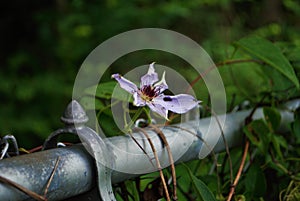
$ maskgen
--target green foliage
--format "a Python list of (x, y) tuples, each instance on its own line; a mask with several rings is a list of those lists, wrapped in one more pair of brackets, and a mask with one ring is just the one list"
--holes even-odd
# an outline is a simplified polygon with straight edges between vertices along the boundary
[(291, 125), (291, 131), (294, 135), (295, 141), (297, 144), (300, 144), (300, 110), (298, 109), (295, 113), (295, 120)]
[[(300, 6), (296, 1), (284, 0), (279, 4), (267, 1), (198, 0), (183, 2), (177, 0), (161, 1), (136, 0), (132, 1), (111, 0), (86, 2), (82, 0), (70, 1), (53, 1), (45, 3), (27, 2), (16, 5), (8, 2), (3, 6), (2, 35), (2, 49), (0, 57), (0, 91), (1, 97), (0, 108), (0, 131), (2, 135), (10, 133), (15, 135), (21, 147), (31, 148), (42, 144), (43, 140), (53, 131), (61, 126), (59, 118), (72, 96), (72, 86), (78, 70), (85, 57), (98, 45), (105, 40), (121, 32), (144, 27), (157, 27), (174, 30), (186, 35), (201, 44), (216, 63), (224, 83), (227, 97), (228, 111), (247, 100), (252, 108), (258, 105), (264, 105), (263, 112), (265, 118), (253, 120), (241, 130), (250, 142), (250, 147), (244, 171), (236, 188), (235, 200), (280, 200), (284, 201), (299, 200), (300, 179), (300, 110), (295, 111), (295, 120), (289, 127), (289, 132), (278, 133), (281, 117), (277, 108), (280, 103), (300, 96), (299, 84), (300, 70), (300, 17)], [(124, 56), (116, 61), (98, 86), (88, 87), (80, 101), (87, 111), (96, 110), (101, 127), (109, 137), (121, 133), (112, 118), (111, 104), (121, 104), (124, 100), (132, 103), (132, 99), (111, 80), (110, 75), (115, 72), (126, 73), (130, 67), (155, 61), (173, 68), (182, 74), (189, 83), (198, 77), (185, 61), (160, 51), (143, 51)], [(199, 161), (188, 162), (188, 171), (182, 164), (176, 167), (179, 190), (178, 194), (179, 200), (226, 200), (230, 187), (230, 168), (228, 158), (225, 153), (220, 153), (217, 158), (211, 156)], [(197, 97), (203, 101), (203, 105), (210, 105), (209, 95), (204, 81), (200, 80), (193, 87)], [(142, 192), (149, 186), (149, 191), (157, 188), (158, 175), (154, 173), (140, 177)], [(230, 149), (234, 176), (240, 164), (243, 146)], [(133, 181), (126, 181), (124, 185), (131, 200), (140, 200), (138, 189)], [(118, 200), (125, 200), (123, 195), (118, 194)], [(96, 90), (96, 98), (91, 96)], [(165, 175), (170, 176), (166, 169)], [(12, 13), (10, 7), (15, 8)], [(130, 103), (130, 109), (134, 109)]]
[(265, 122), (262, 120), (257, 120), (253, 121), (248, 125), (244, 128), (244, 131), (247, 136), (253, 145), (257, 146), (259, 149), (263, 154), (267, 154), (268, 148), (269, 148), (269, 144), (271, 140), (272, 135), (269, 131), (269, 129)]
[[(298, 86), (299, 82), (297, 69), (291, 63), (288, 59), (296, 57), (286, 57), (282, 50), (266, 40), (258, 37), (246, 37), (233, 43), (232, 54), (232, 59), (223, 58), (218, 64), (227, 92), (228, 97), (238, 97), (238, 102), (249, 98), (253, 106), (261, 104), (268, 105), (263, 108), (264, 119), (259, 119), (253, 120), (242, 129), (250, 143), (252, 159), (247, 159), (248, 164), (236, 188), (236, 200), (274, 200), (278, 199), (282, 191), (289, 191), (285, 194), (289, 194), (291, 190), (287, 187), (289, 183), (298, 180), (300, 175), (299, 162), (300, 160), (298, 156), (300, 151), (297, 147), (299, 144), (299, 117), (298, 112), (295, 112), (295, 121), (291, 124), (290, 129), (294, 136), (292, 137), (287, 134), (277, 133), (281, 123), (281, 115), (277, 108), (280, 102), (299, 96)], [(230, 168), (227, 155), (223, 153), (218, 159), (218, 165), (222, 164), (221, 171), (217, 168), (214, 174), (207, 176), (209, 173), (209, 165), (214, 166), (215, 161), (213, 158), (207, 159), (192, 171), (188, 167), (188, 179), (186, 173), (182, 173), (182, 168), (177, 166), (176, 171), (179, 177), (178, 184), (180, 188), (179, 194), (180, 200), (189, 200), (193, 197), (197, 200), (225, 200), (230, 188)], [(237, 172), (238, 166), (240, 161), (241, 153), (240, 146), (231, 152), (232, 163), (234, 164), (233, 172)], [(200, 80), (193, 88), (198, 88), (202, 93), (206, 93)], [(234, 47), (245, 50), (243, 52), (237, 51)], [(300, 186), (297, 183), (295, 190)], [(299, 196), (296, 192), (293, 196)], [(119, 100), (122, 100), (121, 95)]]
[(212, 193), (206, 185), (205, 183), (204, 183), (199, 179), (195, 176), (194, 175), (191, 171), (187, 166), (185, 166), (186, 170), (187, 170), (196, 193), (197, 193), (197, 197), (204, 201), (216, 201), (216, 199)]
[(264, 107), (263, 110), (264, 115), (266, 122), (267, 123), (269, 128), (274, 132), (279, 127), (281, 120), (281, 116), (279, 112), (275, 109), (271, 107)]
[(262, 38), (255, 36), (251, 36), (253, 37), (247, 37), (242, 39), (237, 42), (236, 41), (236, 45), (244, 50), (258, 58), (278, 71), (285, 76), (296, 85), (297, 88), (299, 88), (299, 82), (293, 68), (287, 59), (282, 53), (279, 48), (274, 45), (270, 42)]
[(117, 86), (117, 82), (113, 81), (112, 82), (108, 82), (102, 83), (96, 86), (88, 87), (90, 88), (85, 89), (85, 95), (91, 95), (91, 96), (95, 94), (96, 97), (100, 99), (105, 99), (109, 100), (112, 99), (122, 101), (128, 101), (132, 103), (132, 101), (128, 93), (119, 87)]
[(266, 192), (267, 188), (267, 185), (265, 176), (263, 172), (258, 163), (253, 163), (255, 164), (252, 164), (245, 176), (245, 182), (244, 180), (245, 186), (245, 193), (246, 197), (250, 200), (256, 199), (264, 196)]

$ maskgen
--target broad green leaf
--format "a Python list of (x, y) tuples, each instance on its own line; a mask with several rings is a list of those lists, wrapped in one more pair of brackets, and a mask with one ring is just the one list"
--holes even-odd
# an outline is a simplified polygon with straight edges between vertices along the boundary
[(278, 71), (285, 76), (291, 81), (292, 81), (297, 88), (299, 88), (299, 81), (295, 73), (293, 68), (287, 59), (282, 53), (278, 47), (273, 44), (269, 41), (259, 37), (255, 36), (249, 36), (251, 37), (246, 37), (240, 40), (235, 43), (236, 45), (248, 53), (260, 59)]
[[(92, 86), (86, 89), (85, 90), (85, 94), (92, 95), (94, 95), (99, 98), (110, 99), (112, 95), (113, 91), (116, 86), (117, 83), (115, 82), (105, 82), (107, 83), (102, 83), (98, 85)], [(95, 92), (96, 89), (96, 94)]]
[(271, 126), (272, 130), (274, 131), (279, 127), (281, 120), (281, 116), (277, 109), (276, 108), (268, 107), (264, 107), (263, 110), (264, 116), (266, 121), (269, 126)]
[(257, 120), (255, 120), (243, 128), (243, 130), (247, 137), (248, 137), (252, 144), (256, 145), (262, 153), (266, 154), (268, 150), (270, 141), (271, 141), (271, 134), (269, 129), (265, 122), (261, 119)]
[(295, 62), (299, 62), (300, 60), (300, 47), (296, 47), (292, 49), (287, 53), (287, 57), (290, 61)]
[(264, 173), (263, 174), (262, 170), (258, 164), (254, 163), (255, 164), (251, 165), (245, 177), (245, 186), (247, 194), (252, 196), (252, 200), (255, 196), (256, 198), (264, 196), (266, 192), (266, 181)]
[(291, 127), (292, 125), (292, 131), (296, 138), (296, 141), (299, 145), (300, 141), (300, 119), (296, 119), (292, 124)]
[(107, 137), (110, 137), (119, 135), (123, 134), (119, 129), (118, 127), (113, 120), (113, 118), (109, 115), (104, 114), (106, 113), (102, 113), (99, 118), (99, 123), (102, 130)]
[(281, 149), (281, 147), (287, 148), (287, 146), (288, 146), (286, 141), (284, 137), (282, 136), (280, 136), (273, 134), (272, 141), (273, 146), (276, 153), (280, 158), (281, 159), (283, 159), (283, 155)]
[(129, 193), (132, 197), (134, 201), (138, 201), (140, 200), (139, 197), (139, 193), (137, 189), (134, 181), (128, 180), (129, 181), (125, 181), (125, 185)]
[[(118, 86), (117, 82), (106, 82), (98, 85), (92, 86), (84, 90), (85, 94), (98, 97), (99, 98), (108, 99), (112, 99), (112, 98), (117, 100), (126, 101), (132, 102), (131, 95), (132, 94), (130, 94)], [(95, 92), (96, 90), (96, 94)]]
[(80, 99), (81, 106), (82, 105), (85, 109), (86, 110), (92, 110), (92, 109), (96, 110), (100, 110), (104, 108), (105, 108), (105, 106), (101, 100), (93, 98), (94, 97), (85, 96)]
[(192, 183), (194, 187), (199, 198), (200, 198), (204, 201), (217, 201), (213, 194), (204, 182), (203, 182), (195, 176), (193, 174), (189, 168), (185, 165), (184, 165), (188, 172)]
[(272, 91), (273, 95), (276, 96), (280, 99), (289, 99), (289, 96), (292, 96), (292, 90), (297, 90), (293, 82), (277, 70), (274, 70), (274, 68), (268, 65), (269, 66), (264, 66), (263, 70), (264, 70), (265, 75), (269, 76), (268, 77), (268, 85), (270, 86), (270, 90), (268, 91)]
[(263, 70), (260, 65), (255, 63), (249, 62), (247, 63), (242, 63), (238, 65), (231, 66), (228, 68), (220, 68), (220, 72), (225, 85), (226, 85), (226, 92), (230, 92), (232, 94), (228, 94), (228, 97), (231, 97), (233, 93), (237, 95), (240, 95), (244, 97), (242, 100), (245, 100), (245, 98), (254, 102), (261, 100), (260, 94), (270, 91), (269, 77)]

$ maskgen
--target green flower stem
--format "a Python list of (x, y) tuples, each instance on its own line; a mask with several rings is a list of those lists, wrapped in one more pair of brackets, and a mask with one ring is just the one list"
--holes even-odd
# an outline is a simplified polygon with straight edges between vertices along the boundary
[(100, 133), (99, 128), (97, 125), (98, 125), (98, 122), (100, 118), (100, 116), (106, 109), (110, 108), (120, 102), (120, 100), (116, 100), (118, 101), (115, 101), (112, 103), (104, 107), (100, 110), (99, 111), (98, 113), (97, 111), (95, 123), (96, 132), (99, 133)]
[[(138, 109), (135, 113), (133, 117), (127, 125), (126, 121), (127, 122), (125, 117), (124, 116), (125, 125), (125, 133), (127, 132), (131, 132), (131, 129), (133, 125), (143, 112), (145, 112), (146, 115), (148, 119), (149, 124), (153, 123), (152, 122), (152, 119), (150, 113), (150, 109), (147, 107), (142, 107)], [(127, 115), (123, 115), (125, 116)]]
[(143, 108), (139, 108), (135, 114), (134, 115), (130, 122), (127, 124), (125, 121), (125, 132), (128, 131), (126, 132), (131, 132), (131, 129), (133, 125), (140, 116), (142, 114), (143, 110)]
[(150, 124), (152, 124), (152, 119), (150, 113), (150, 108), (148, 107), (143, 107), (144, 110), (147, 116), (149, 123)]

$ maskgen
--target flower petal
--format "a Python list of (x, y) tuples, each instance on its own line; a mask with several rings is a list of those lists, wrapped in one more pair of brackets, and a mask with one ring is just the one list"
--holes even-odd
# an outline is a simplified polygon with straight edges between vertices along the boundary
[(147, 104), (152, 111), (155, 112), (161, 116), (168, 120), (168, 110), (164, 107), (162, 105), (151, 103), (149, 103)]
[(141, 98), (138, 92), (135, 92), (133, 95), (134, 100), (133, 103), (134, 105), (139, 107), (144, 106), (146, 105), (146, 101)]
[(154, 62), (150, 64), (149, 67), (147, 74), (146, 74), (143, 76), (141, 78), (140, 88), (143, 88), (143, 86), (151, 86), (156, 82), (158, 81), (158, 76), (156, 72), (155, 71), (154, 66)]
[(166, 90), (167, 88), (168, 90), (168, 86), (165, 79), (165, 73), (164, 71), (162, 77), (161, 81), (157, 82), (154, 86), (155, 88), (155, 92), (156, 90), (160, 93), (159, 94)]
[(133, 94), (138, 91), (138, 89), (136, 85), (132, 82), (126, 79), (120, 75), (118, 74), (113, 74), (112, 77), (113, 78), (118, 81), (118, 84), (119, 82), (121, 88), (122, 88), (128, 92), (132, 94)]
[(160, 105), (168, 110), (172, 111), (173, 112), (178, 113), (180, 114), (185, 113), (197, 106), (201, 101), (196, 100), (193, 96), (186, 94), (181, 94), (173, 96), (163, 95), (157, 97), (152, 100), (154, 104), (156, 104)]

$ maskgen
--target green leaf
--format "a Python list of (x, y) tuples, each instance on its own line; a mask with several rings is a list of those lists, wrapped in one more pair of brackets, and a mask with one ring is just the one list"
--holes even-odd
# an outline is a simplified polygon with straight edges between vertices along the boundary
[(283, 153), (282, 155), (281, 147), (287, 148), (287, 146), (288, 146), (286, 141), (284, 137), (282, 136), (280, 136), (273, 134), (272, 140), (272, 144), (276, 153), (280, 158), (281, 159), (283, 159)]
[(293, 82), (296, 87), (299, 88), (299, 81), (297, 77), (293, 68), (287, 59), (282, 53), (278, 47), (273, 44), (269, 41), (259, 37), (255, 36), (249, 36), (251, 37), (247, 37), (243, 38), (234, 44), (236, 45), (248, 53), (260, 59), (288, 78), (289, 80)]
[[(110, 137), (119, 135), (123, 134), (123, 133), (115, 123), (115, 122), (112, 117), (112, 114), (108, 115), (104, 113), (102, 113), (99, 118), (99, 123), (102, 130), (107, 137)], [(111, 112), (109, 109), (108, 112)]]
[[(228, 97), (231, 97), (233, 93), (237, 95), (240, 94), (245, 98), (255, 102), (259, 101), (261, 99), (260, 94), (270, 91), (270, 80), (269, 75), (265, 74), (264, 69), (262, 69), (260, 65), (250, 62), (245, 63), (241, 63), (238, 65), (230, 66), (230, 68), (220, 68), (220, 72), (222, 76), (223, 81), (226, 87), (226, 92), (231, 90), (231, 94), (228, 94)], [(240, 55), (237, 57), (241, 57)]]
[(290, 61), (295, 62), (299, 62), (300, 60), (300, 47), (296, 47), (292, 49), (287, 53), (287, 57)]
[(105, 106), (103, 102), (98, 99), (92, 98), (94, 97), (85, 96), (80, 99), (80, 103), (85, 109), (86, 110), (100, 110), (104, 108), (105, 108)]
[(264, 66), (263, 70), (264, 70), (265, 75), (269, 76), (268, 77), (269, 94), (271, 90), (272, 95), (278, 98), (279, 99), (287, 100), (290, 96), (294, 96), (293, 95), (297, 89), (292, 81), (278, 71), (276, 70), (274, 70), (274, 68), (268, 65), (269, 66)]
[(271, 141), (271, 137), (272, 137), (269, 129), (265, 122), (261, 119), (257, 120), (255, 120), (243, 128), (243, 130), (247, 137), (248, 137), (252, 144), (256, 145), (262, 153), (266, 154), (268, 150), (269, 146), (269, 144)]
[(199, 198), (200, 198), (204, 201), (217, 201), (213, 194), (204, 182), (203, 182), (195, 176), (193, 174), (189, 168), (184, 163), (184, 166), (187, 170), (189, 174), (191, 181), (194, 187)]
[(257, 198), (260, 197), (264, 196), (266, 192), (266, 181), (265, 176), (262, 170), (258, 164), (257, 163), (253, 163), (255, 164), (251, 165), (245, 177), (245, 186), (247, 194), (251, 196), (252, 198), (255, 197)]
[[(99, 98), (110, 99), (112, 95), (113, 91), (116, 86), (117, 83), (115, 82), (104, 82), (106, 83), (101, 83), (101, 84), (90, 87), (85, 90), (85, 94), (92, 95), (94, 95)], [(95, 92), (96, 89), (96, 94)]]
[(271, 126), (272, 130), (274, 131), (279, 127), (281, 120), (281, 116), (277, 109), (276, 108), (268, 107), (264, 107), (263, 109), (263, 113), (266, 121), (269, 126)]
[(128, 192), (132, 197), (134, 201), (139, 201), (140, 199), (139, 193), (135, 185), (135, 182), (133, 181), (127, 180), (126, 182), (125, 180), (125, 185), (128, 191)]
[(294, 122), (292, 122), (291, 126), (292, 132), (296, 138), (296, 143), (298, 143), (299, 145), (300, 141), (300, 108), (299, 108), (295, 111), (294, 116), (295, 119)]
[(245, 196), (243, 195), (235, 195), (235, 200), (240, 201), (247, 201)]
[[(117, 82), (106, 82), (98, 85), (92, 86), (86, 89), (85, 89), (84, 93), (88, 95), (95, 96), (98, 98), (108, 99), (112, 99), (112, 98), (117, 100), (126, 101), (132, 102), (132, 99), (130, 99), (131, 95), (132, 94), (130, 94), (121, 88), (117, 85)], [(95, 92), (96, 90), (96, 94)]]

